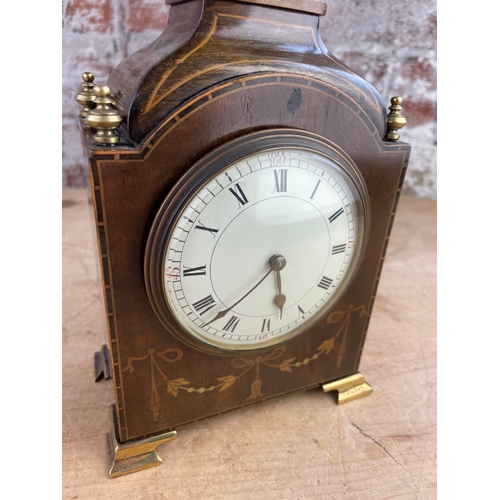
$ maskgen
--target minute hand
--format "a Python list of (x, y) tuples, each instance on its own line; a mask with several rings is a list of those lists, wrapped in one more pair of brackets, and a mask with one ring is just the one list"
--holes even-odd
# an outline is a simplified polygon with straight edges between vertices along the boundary
[(225, 316), (227, 313), (235, 307), (242, 301), (260, 285), (267, 277), (273, 270), (274, 269), (270, 269), (261, 280), (242, 297), (236, 302), (228, 308), (224, 310), (219, 312), (213, 319), (208, 322), (203, 324), (202, 327), (206, 326)]

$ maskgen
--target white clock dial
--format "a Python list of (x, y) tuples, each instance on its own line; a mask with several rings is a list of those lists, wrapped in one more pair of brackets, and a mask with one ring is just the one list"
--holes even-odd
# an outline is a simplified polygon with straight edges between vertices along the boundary
[(184, 331), (203, 343), (224, 349), (247, 350), (273, 345), (299, 333), (324, 313), (337, 299), (351, 276), (360, 253), (364, 231), (364, 221), (361, 197), (356, 185), (339, 162), (326, 155), (295, 146), (256, 152), (228, 165), (206, 181), (200, 189), (184, 201), (168, 231), (163, 258), (163, 292), (170, 311)]

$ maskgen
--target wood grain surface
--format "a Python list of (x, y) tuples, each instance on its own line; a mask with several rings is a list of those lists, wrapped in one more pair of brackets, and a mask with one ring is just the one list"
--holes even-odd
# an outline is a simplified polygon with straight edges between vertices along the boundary
[(159, 447), (158, 452), (164, 461), (160, 467), (114, 479), (107, 478), (106, 434), (110, 429), (109, 417), (113, 396), (112, 380), (94, 383), (94, 354), (106, 341), (106, 329), (88, 193), (82, 190), (63, 190), (63, 333), (62, 498), (67, 499), (271, 499), (435, 499), (436, 493), (436, 201), (402, 197), (397, 213), (361, 362), (361, 371), (374, 390), (371, 396), (337, 407), (333, 395), (316, 390), (299, 393), (206, 420), (181, 429), (176, 440)]

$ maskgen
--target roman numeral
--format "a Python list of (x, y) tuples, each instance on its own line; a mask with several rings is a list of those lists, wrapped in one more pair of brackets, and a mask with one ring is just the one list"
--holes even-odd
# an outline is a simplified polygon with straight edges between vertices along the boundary
[(279, 170), (274, 170), (275, 186), (273, 192), (287, 192), (287, 170), (285, 169), (281, 169)]
[(212, 296), (210, 295), (192, 304), (197, 313), (198, 312), (200, 316), (204, 314), (214, 307), (216, 303)]
[(234, 331), (240, 320), (241, 319), (234, 316), (232, 316), (230, 320), (228, 322), (223, 328), (223, 330), (227, 332), (229, 331), (234, 332)]
[(211, 233), (213, 237), (215, 237), (219, 230), (217, 229), (206, 227), (200, 220), (198, 225), (195, 226), (195, 229), (199, 229)]
[(334, 213), (334, 214), (329, 217), (329, 222), (331, 223), (337, 218), (345, 211), (343, 210), (345, 209), (341, 208), (339, 210)]
[(321, 180), (318, 180), (318, 181), (310, 197), (310, 199), (314, 199), (313, 198), (321, 182)]
[(247, 198), (240, 186), (237, 182), (234, 187), (235, 187), (237, 191), (236, 192), (233, 188), (229, 188), (229, 191), (235, 196), (238, 201), (241, 207), (242, 206), (249, 202)]
[(333, 281), (332, 279), (323, 276), (317, 286), (323, 289), (327, 290), (332, 283)]
[(197, 276), (206, 275), (206, 265), (202, 266), (196, 267), (195, 268), (191, 268), (184, 266), (183, 273), (183, 277), (190, 276)]
[(332, 251), (332, 255), (338, 254), (344, 252), (346, 248), (346, 244), (343, 244), (339, 245), (333, 246)]
[(298, 304), (298, 306), (299, 316), (304, 314), (305, 313), (301, 308)]
[(270, 318), (266, 319), (264, 319), (262, 324), (261, 333), (265, 332), (266, 331), (270, 331)]

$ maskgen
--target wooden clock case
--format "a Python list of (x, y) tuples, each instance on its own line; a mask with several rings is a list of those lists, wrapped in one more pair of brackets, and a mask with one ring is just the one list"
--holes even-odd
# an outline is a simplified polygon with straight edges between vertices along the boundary
[[(332, 56), (322, 44), (317, 26), (326, 6), (315, 0), (290, 1), (286, 0), (190, 0), (172, 3), (170, 15), (164, 34), (155, 42), (122, 62), (107, 81), (124, 122), (117, 131), (120, 138), (118, 144), (97, 144), (82, 119), (88, 155), (109, 340), (109, 346), (115, 394), (117, 441), (125, 443), (166, 433), (197, 420), (353, 375), (357, 372), (394, 217), (411, 149), (402, 142), (384, 140), (387, 130), (387, 107), (373, 87)], [(306, 332), (282, 343), (257, 352), (226, 355), (207, 353), (179, 340), (162, 324), (153, 309), (145, 285), (145, 249), (151, 226), (162, 203), (182, 175), (213, 149), (249, 134), (279, 129), (294, 130), (316, 135), (336, 145), (356, 166), (364, 181), (369, 209), (369, 233), (361, 263), (340, 300)]]

